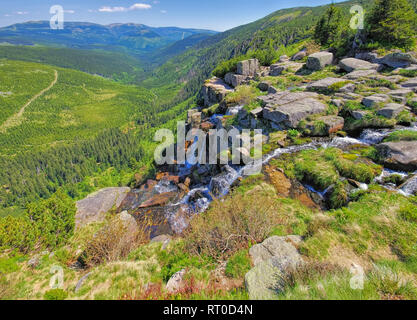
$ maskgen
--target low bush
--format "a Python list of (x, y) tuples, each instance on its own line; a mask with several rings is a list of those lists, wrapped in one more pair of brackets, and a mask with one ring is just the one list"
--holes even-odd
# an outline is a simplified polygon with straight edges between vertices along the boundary
[(251, 86), (246, 85), (242, 85), (242, 86), (237, 87), (235, 91), (234, 92), (229, 94), (226, 98), (226, 102), (229, 104), (242, 105), (246, 105), (251, 103), (255, 101), (258, 96), (260, 95), (260, 91), (257, 89)]
[(44, 294), (44, 300), (64, 300), (68, 297), (68, 293), (65, 291), (61, 289), (51, 289)]

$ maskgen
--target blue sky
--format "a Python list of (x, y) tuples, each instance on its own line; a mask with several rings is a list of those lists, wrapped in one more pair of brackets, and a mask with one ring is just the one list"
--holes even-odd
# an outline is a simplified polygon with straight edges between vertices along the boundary
[(103, 24), (132, 22), (145, 24), (151, 26), (171, 26), (201, 28), (222, 31), (257, 20), (279, 9), (300, 6), (316, 6), (331, 3), (331, 0), (210, 0), (203, 1), (191, 0), (59, 0), (2, 0), (0, 10), (0, 27), (32, 20), (50, 20), (49, 10), (52, 5), (61, 5), (65, 11), (65, 21), (85, 21)]

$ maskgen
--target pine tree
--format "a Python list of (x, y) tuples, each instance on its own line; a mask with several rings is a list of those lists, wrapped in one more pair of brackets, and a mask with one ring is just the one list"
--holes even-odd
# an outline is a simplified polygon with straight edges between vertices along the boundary
[(415, 45), (417, 28), (417, 15), (410, 3), (406, 0), (376, 0), (376, 2), (370, 13), (367, 17), (366, 22), (368, 38), (371, 42), (378, 42), (383, 45), (389, 47), (397, 47), (406, 49), (410, 49)]
[(323, 46), (327, 46), (339, 41), (344, 27), (344, 24), (342, 10), (338, 7), (337, 7), (332, 4), (326, 11), (324, 15), (320, 19), (317, 24), (315, 28), (314, 35), (314, 39)]

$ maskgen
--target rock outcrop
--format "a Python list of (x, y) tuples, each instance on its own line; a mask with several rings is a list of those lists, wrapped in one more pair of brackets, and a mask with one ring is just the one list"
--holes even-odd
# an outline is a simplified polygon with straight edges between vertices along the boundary
[(383, 107), (382, 109), (378, 110), (377, 114), (386, 118), (392, 119), (393, 118), (397, 117), (405, 108), (405, 106), (401, 104), (394, 103), (390, 103)]
[(77, 212), (75, 217), (76, 227), (79, 228), (89, 223), (103, 221), (107, 212), (108, 212), (112, 209), (117, 209), (125, 199), (131, 188), (125, 187), (120, 188), (109, 188), (103, 189), (97, 192), (90, 195), (86, 198), (77, 202), (76, 204)]
[(316, 81), (313, 82), (307, 85), (307, 89), (309, 90), (318, 91), (325, 91), (330, 89), (330, 87), (337, 84), (346, 82), (346, 80), (341, 78), (337, 78), (330, 77)]
[(274, 122), (274, 123), (283, 125), (290, 128), (296, 128), (301, 120), (305, 119), (309, 116), (322, 113), (327, 110), (327, 105), (317, 100), (318, 95), (316, 93), (308, 92), (293, 92), (286, 91), (282, 92), (279, 92), (275, 94), (270, 94), (266, 96), (262, 96), (258, 98), (264, 106), (263, 115), (264, 118)]
[(205, 83), (203, 86), (202, 92), (205, 106), (211, 106), (214, 104), (220, 103), (226, 96), (228, 94), (234, 91), (233, 90), (233, 89), (222, 80), (222, 79), (214, 77)]
[(363, 98), (362, 103), (365, 106), (369, 108), (372, 108), (384, 103), (388, 102), (389, 98), (387, 95), (383, 94), (376, 94)]
[(248, 59), (250, 60), (245, 60), (238, 63), (237, 66), (237, 74), (242, 75), (248, 77), (254, 77), (260, 69), (260, 65), (258, 60), (256, 59)]
[(417, 64), (417, 58), (413, 55), (411, 53), (395, 52), (396, 53), (391, 53), (387, 55), (383, 58), (381, 60), (382, 63), (390, 67), (395, 68), (404, 68), (408, 67), (412, 64)]

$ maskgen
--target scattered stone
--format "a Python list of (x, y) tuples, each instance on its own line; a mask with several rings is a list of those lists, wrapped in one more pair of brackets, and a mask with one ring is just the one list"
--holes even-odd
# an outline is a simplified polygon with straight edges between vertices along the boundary
[(344, 58), (346, 59), (342, 59), (339, 63), (339, 67), (346, 71), (347, 72), (351, 72), (361, 70), (380, 70), (380, 67), (381, 68), (379, 64), (373, 64), (369, 62), (363, 60), (352, 58)]
[(191, 124), (192, 128), (199, 128), (201, 124), (202, 118), (202, 114), (201, 112), (197, 112), (193, 114), (191, 118)]
[(256, 74), (259, 70), (259, 61), (256, 59), (248, 59), (250, 60), (245, 60), (238, 63), (237, 66), (237, 74), (245, 76), (249, 76), (252, 77), (256, 75)]
[(341, 88), (340, 88), (339, 92), (345, 93), (350, 92), (354, 92), (355, 88), (356, 90), (356, 85), (353, 83), (349, 83), (347, 84)]
[(177, 192), (165, 192), (167, 193), (158, 194), (154, 196), (150, 199), (142, 203), (138, 208), (146, 208), (158, 206), (165, 206), (177, 196)]
[(293, 92), (285, 91), (279, 93), (262, 96), (258, 98), (264, 106), (263, 113), (263, 117), (277, 124), (282, 124), (287, 127), (292, 128), (296, 128), (301, 120), (303, 120), (309, 116), (315, 114), (319, 114), (327, 110), (327, 105), (316, 99), (319, 96), (315, 93), (309, 92)]
[(184, 285), (184, 277), (186, 273), (186, 270), (184, 269), (174, 274), (169, 280), (166, 286), (167, 291), (170, 293), (175, 293), (182, 289)]
[(413, 78), (409, 80), (401, 83), (401, 86), (404, 88), (417, 88), (417, 78)]
[(281, 63), (289, 61), (289, 57), (287, 55), (283, 55), (279, 58), (279, 62)]
[(114, 208), (118, 208), (126, 197), (130, 190), (130, 188), (126, 187), (120, 188), (109, 188), (103, 189), (97, 192), (90, 195), (86, 198), (77, 202), (76, 201), (77, 212), (75, 217), (76, 227), (79, 228), (83, 226), (92, 222), (96, 222), (103, 221), (107, 212)]
[(383, 161), (385, 167), (395, 170), (401, 170), (409, 172), (417, 170), (417, 141), (403, 141), (399, 142), (393, 142), (383, 143), (376, 146), (379, 154)]
[(205, 106), (210, 106), (214, 104), (220, 103), (226, 96), (228, 94), (232, 92), (234, 90), (221, 79), (214, 77), (206, 82), (203, 86), (202, 92)]
[(366, 97), (362, 100), (362, 104), (366, 106), (367, 107), (371, 108), (380, 104), (388, 102), (389, 98), (387, 95), (383, 94), (376, 94)]
[(331, 103), (334, 105), (339, 109), (341, 109), (343, 107), (344, 103), (344, 101), (340, 99), (333, 99), (332, 98)]
[(269, 94), (274, 94), (279, 92), (279, 90), (272, 86), (269, 86), (268, 91)]
[(32, 269), (34, 269), (39, 265), (40, 261), (40, 260), (39, 256), (35, 256), (31, 258), (27, 263), (28, 267)]
[(362, 53), (357, 53), (355, 56), (356, 59), (364, 60), (373, 63), (379, 63), (380, 61), (380, 59), (377, 53), (373, 52), (360, 52)]
[(395, 101), (399, 103), (404, 104), (407, 102), (407, 98), (411, 93), (412, 95), (413, 91), (409, 89), (405, 88), (406, 89), (391, 90), (393, 91), (388, 92), (388, 95)]
[(367, 111), (361, 110), (354, 110), (350, 112), (350, 113), (355, 120), (360, 120), (364, 118), (368, 113)]
[(307, 51), (305, 50), (303, 50), (295, 54), (292, 58), (293, 61), (296, 61), (304, 59), (307, 55)]
[(383, 108), (379, 110), (378, 110), (377, 114), (386, 118), (387, 118), (391, 119), (396, 117), (401, 112), (405, 109), (405, 106), (401, 104), (391, 103), (389, 103)]
[(164, 250), (166, 249), (168, 245), (171, 241), (172, 237), (169, 235), (161, 235), (156, 237), (152, 239), (151, 238), (151, 243), (162, 243), (162, 248), (160, 249)]
[(91, 273), (92, 272), (88, 273), (81, 278), (77, 283), (75, 289), (75, 293), (78, 293), (82, 287), (85, 282), (91, 274)]
[(259, 89), (264, 92), (268, 91), (269, 87), (270, 87), (270, 83), (266, 81), (263, 81), (259, 83), (258, 86)]
[(342, 93), (343, 92), (339, 92), (335, 94), (335, 96), (346, 100), (356, 100), (360, 98), (362, 97), (358, 94), (350, 92), (346, 92)]
[(308, 69), (313, 71), (317, 71), (321, 70), (328, 65), (331, 65), (333, 61), (333, 54), (329, 52), (319, 52), (313, 54), (308, 57), (307, 63), (307, 67)]
[(263, 108), (261, 107), (259, 107), (255, 109), (250, 112), (251, 116), (255, 118), (262, 118), (263, 112)]
[(387, 55), (381, 59), (381, 62), (386, 65), (393, 68), (404, 68), (408, 67), (412, 64), (417, 64), (417, 58), (410, 53), (396, 52), (395, 53), (391, 53)]
[(187, 111), (187, 123), (190, 124), (191, 124), (192, 120), (192, 117), (194, 114), (200, 112), (196, 109), (191, 109)]
[(296, 72), (300, 70), (303, 66), (303, 64), (299, 63), (291, 62), (287, 62), (285, 63), (280, 63), (271, 65), (270, 70), (270, 76), (278, 76), (282, 74), (283, 72), (287, 70), (291, 70), (292, 72)]
[[(344, 127), (344, 118), (337, 116), (323, 116), (318, 118), (314, 121), (307, 124), (306, 128), (310, 130), (313, 134), (313, 135), (320, 136), (328, 136), (342, 130)], [(322, 123), (324, 123), (325, 127), (324, 129), (320, 128), (317, 128), (317, 126)]]
[(336, 84), (346, 82), (346, 80), (345, 79), (329, 77), (327, 78), (316, 81), (313, 82), (307, 85), (307, 89), (309, 90), (318, 91), (324, 91), (329, 90), (329, 87)]
[(378, 72), (374, 69), (369, 69), (371, 70), (357, 70), (349, 73), (342, 77), (345, 79), (352, 80), (356, 80), (360, 78), (365, 78), (377, 73)]

